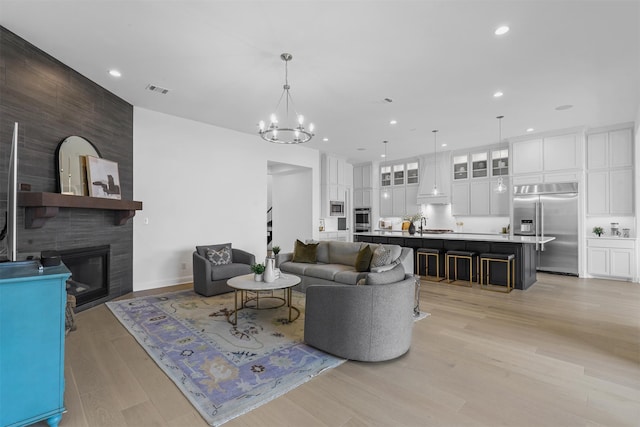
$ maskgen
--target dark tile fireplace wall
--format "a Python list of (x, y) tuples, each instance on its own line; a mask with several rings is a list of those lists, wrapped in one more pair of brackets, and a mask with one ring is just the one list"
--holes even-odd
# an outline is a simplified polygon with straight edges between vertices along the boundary
[[(59, 142), (67, 136), (74, 135), (85, 137), (97, 147), (103, 157), (118, 163), (123, 200), (133, 200), (133, 107), (126, 102), (0, 25), (0, 213), (0, 228), (4, 223), (4, 213), (6, 209), (7, 169), (14, 121), (19, 123), (19, 155), (18, 182), (30, 184), (33, 192), (56, 192), (55, 150)], [(24, 209), (19, 209), (18, 224), (18, 254), (39, 256), (41, 250), (62, 250), (103, 245), (111, 245), (110, 280), (110, 295), (85, 305), (84, 309), (132, 291), (133, 221), (121, 226), (114, 226), (112, 211), (61, 208), (57, 216), (48, 220), (41, 229), (24, 229)]]

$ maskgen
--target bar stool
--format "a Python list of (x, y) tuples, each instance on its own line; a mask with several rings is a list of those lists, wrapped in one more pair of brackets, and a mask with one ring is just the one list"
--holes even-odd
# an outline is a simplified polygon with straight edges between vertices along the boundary
[[(512, 290), (515, 284), (515, 254), (510, 254), (482, 253), (480, 256), (480, 284), (482, 289), (508, 293)], [(490, 283), (490, 266), (492, 262), (497, 262), (506, 264), (506, 287), (501, 285)], [(485, 264), (486, 266), (486, 273), (485, 270)]]
[[(428, 280), (440, 282), (445, 279), (440, 277), (440, 255), (443, 251), (439, 249), (429, 248), (419, 248), (416, 252), (416, 263), (418, 275), (422, 278), (428, 279)], [(435, 260), (435, 268), (436, 272), (435, 276), (429, 273), (429, 258), (434, 256)], [(424, 258), (425, 264), (425, 275), (420, 275), (420, 257)]]
[[(452, 283), (457, 281), (458, 273), (458, 260), (468, 260), (469, 264), (469, 287), (471, 287), (474, 280), (473, 270), (474, 266), (474, 260), (476, 265), (476, 275), (478, 271), (477, 260), (477, 253), (472, 251), (452, 250), (447, 251), (445, 256), (446, 268), (446, 278), (448, 283)], [(450, 261), (453, 260), (454, 266), (454, 279), (452, 280), (450, 279), (451, 275), (451, 268)]]

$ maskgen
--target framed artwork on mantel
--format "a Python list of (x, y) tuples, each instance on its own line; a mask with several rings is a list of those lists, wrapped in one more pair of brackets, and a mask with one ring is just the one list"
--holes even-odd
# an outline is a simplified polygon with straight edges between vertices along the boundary
[(87, 180), (89, 196), (94, 197), (116, 199), (121, 200), (121, 189), (119, 180), (118, 163), (101, 158), (90, 156), (86, 156), (87, 170)]

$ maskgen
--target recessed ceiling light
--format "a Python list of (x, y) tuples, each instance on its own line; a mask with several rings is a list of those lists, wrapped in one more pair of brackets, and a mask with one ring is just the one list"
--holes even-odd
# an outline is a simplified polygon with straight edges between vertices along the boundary
[(121, 77), (121, 72), (115, 69), (111, 69), (110, 71), (109, 69), (109, 74), (113, 77)]
[(507, 26), (499, 26), (494, 32), (495, 35), (501, 35), (505, 34), (509, 31), (509, 27)]
[(561, 105), (555, 108), (555, 109), (559, 111), (566, 110), (567, 110), (573, 107), (573, 105), (565, 104), (567, 105)]
[(493, 94), (493, 97), (498, 98), (503, 96), (503, 92), (499, 91), (498, 91)]
[(528, 128), (527, 127), (526, 132), (533, 132), (534, 130), (534, 128)]
[(394, 119), (390, 121), (390, 124), (393, 125), (397, 124), (397, 120)]
[(381, 158), (385, 158), (387, 156), (385, 154), (381, 154), (380, 156)]
[(444, 143), (440, 145), (443, 147), (446, 147), (447, 145), (448, 144)]
[(326, 142), (330, 140), (326, 137), (324, 138), (323, 139), (324, 142)]

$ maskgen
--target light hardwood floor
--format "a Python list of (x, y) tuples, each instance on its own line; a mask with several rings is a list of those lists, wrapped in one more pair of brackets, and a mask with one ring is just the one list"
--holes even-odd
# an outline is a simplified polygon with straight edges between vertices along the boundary
[[(430, 317), (415, 324), (412, 348), (406, 355), (393, 361), (380, 363), (348, 362), (319, 376), (281, 397), (229, 422), (225, 426), (495, 426), (640, 426), (640, 284), (539, 274), (537, 283), (528, 290), (505, 294), (423, 281), (420, 308), (431, 313)], [(60, 426), (203, 426), (207, 425), (185, 398), (106, 308), (102, 305), (77, 314), (78, 329), (68, 336), (66, 348), (66, 413)], [(187, 286), (155, 290), (159, 293)]]

